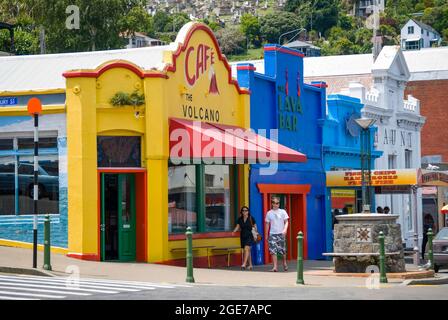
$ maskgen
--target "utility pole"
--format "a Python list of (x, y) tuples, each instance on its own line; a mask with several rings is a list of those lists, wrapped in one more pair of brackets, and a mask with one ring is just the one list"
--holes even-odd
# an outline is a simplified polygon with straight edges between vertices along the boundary
[(33, 268), (37, 268), (37, 256), (38, 222), (38, 200), (39, 196), (38, 175), (38, 115), (42, 112), (42, 108), (41, 101), (37, 98), (31, 98), (28, 102), (27, 106), (27, 110), (29, 114), (33, 116), (34, 120), (34, 175), (33, 202), (34, 213), (33, 232)]
[(40, 37), (39, 35), (40, 43), (40, 54), (44, 54), (46, 53), (45, 38), (45, 30), (43, 26), (40, 26)]
[(378, 32), (380, 24), (379, 10), (378, 1), (380, 0), (373, 0), (373, 21), (374, 19), (373, 26), (373, 55), (374, 62), (375, 62), (381, 50), (382, 43), (381, 42), (381, 37), (378, 36)]

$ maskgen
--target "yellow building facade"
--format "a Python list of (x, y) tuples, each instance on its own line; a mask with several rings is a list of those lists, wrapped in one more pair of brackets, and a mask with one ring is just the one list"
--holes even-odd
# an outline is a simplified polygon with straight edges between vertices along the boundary
[[(249, 128), (249, 91), (240, 88), (232, 78), (229, 64), (221, 52), (215, 37), (208, 27), (199, 23), (189, 23), (182, 28), (171, 50), (164, 51), (160, 69), (143, 70), (133, 63), (123, 60), (108, 61), (95, 69), (70, 70), (64, 73), (66, 80), (67, 159), (68, 185), (68, 256), (89, 260), (131, 260), (159, 263), (181, 264), (186, 253), (174, 248), (185, 248), (185, 232), (170, 232), (169, 228), (173, 223), (179, 228), (183, 226), (182, 217), (186, 217), (185, 225), (196, 225), (193, 240), (194, 246), (239, 246), (239, 236), (230, 234), (236, 222), (239, 207), (248, 203), (248, 164), (231, 164), (230, 169), (218, 167), (208, 169), (204, 163), (197, 163), (195, 168), (187, 167), (179, 174), (179, 167), (171, 163), (170, 150), (170, 136), (172, 120), (183, 119), (190, 125), (194, 121), (215, 125)], [(195, 186), (170, 187), (170, 174), (195, 181)], [(133, 95), (141, 101), (133, 106), (125, 102), (113, 104), (110, 99)], [(195, 254), (204, 264), (209, 253), (207, 248), (200, 248)], [(223, 171), (219, 188), (210, 173)], [(119, 157), (133, 158), (132, 165), (121, 165)], [(222, 227), (212, 227), (213, 215), (218, 217)], [(209, 185), (207, 191), (197, 189), (203, 187)], [(190, 179), (194, 171), (196, 178)], [(188, 188), (195, 191), (187, 193)]]

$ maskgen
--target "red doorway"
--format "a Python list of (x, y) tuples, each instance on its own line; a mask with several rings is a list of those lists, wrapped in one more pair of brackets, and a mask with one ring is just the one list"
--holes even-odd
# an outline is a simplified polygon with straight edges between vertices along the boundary
[[(306, 205), (306, 196), (310, 191), (310, 185), (294, 185), (272, 184), (257, 184), (258, 189), (263, 196), (263, 221), (265, 220), (266, 214), (271, 208), (270, 203), (272, 196), (280, 196), (281, 202), (284, 206), (282, 208), (286, 210), (289, 216), (289, 223), (288, 232), (286, 236), (287, 256), (287, 260), (297, 259), (297, 235), (299, 231), (302, 231), (304, 235), (304, 259), (307, 259)], [(264, 239), (264, 261), (266, 264), (271, 263), (271, 257), (269, 253), (267, 239)]]
[(136, 215), (136, 262), (147, 262), (147, 196), (147, 176), (146, 169), (142, 168), (98, 168), (98, 246), (98, 257), (101, 256), (101, 203), (101, 173), (132, 173), (135, 177), (135, 193)]

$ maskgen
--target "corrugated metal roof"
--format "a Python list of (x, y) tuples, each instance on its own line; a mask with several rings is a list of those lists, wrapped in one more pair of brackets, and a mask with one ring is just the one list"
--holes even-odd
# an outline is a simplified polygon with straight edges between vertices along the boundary
[[(373, 66), (373, 61), (372, 54), (362, 54), (358, 55), (342, 55), (338, 56), (308, 57), (304, 57), (304, 69), (305, 77), (317, 77), (345, 75), (366, 74), (370, 74)], [(403, 51), (404, 56), (409, 70), (411, 74), (409, 81), (425, 80), (448, 79), (448, 47), (440, 47), (438, 48), (427, 48), (419, 50)]]
[(415, 19), (410, 19), (413, 21), (423, 29), (426, 30), (428, 30), (433, 33), (440, 36), (439, 32), (432, 27), (422, 22)]
[(15, 91), (53, 89), (58, 89), (65, 88), (65, 79), (62, 75), (65, 71), (80, 69), (93, 69), (107, 61), (119, 59), (130, 61), (143, 69), (150, 69), (152, 68), (163, 69), (163, 51), (170, 50), (171, 46), (158, 46), (154, 47), (88, 52), (56, 54), (18, 56), (0, 57), (0, 91)]

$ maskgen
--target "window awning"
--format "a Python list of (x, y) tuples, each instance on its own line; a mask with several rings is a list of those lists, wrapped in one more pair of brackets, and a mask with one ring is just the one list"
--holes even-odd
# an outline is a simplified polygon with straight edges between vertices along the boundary
[(222, 159), (223, 163), (256, 163), (279, 162), (305, 162), (307, 159), (306, 155), (289, 148), (246, 129), (240, 127), (180, 119), (172, 118), (170, 120), (169, 144), (170, 148), (170, 159), (187, 160), (200, 159), (205, 160)]
[(405, 42), (411, 42), (420, 41), (421, 37), (416, 37), (418, 38), (411, 38), (405, 39)]

